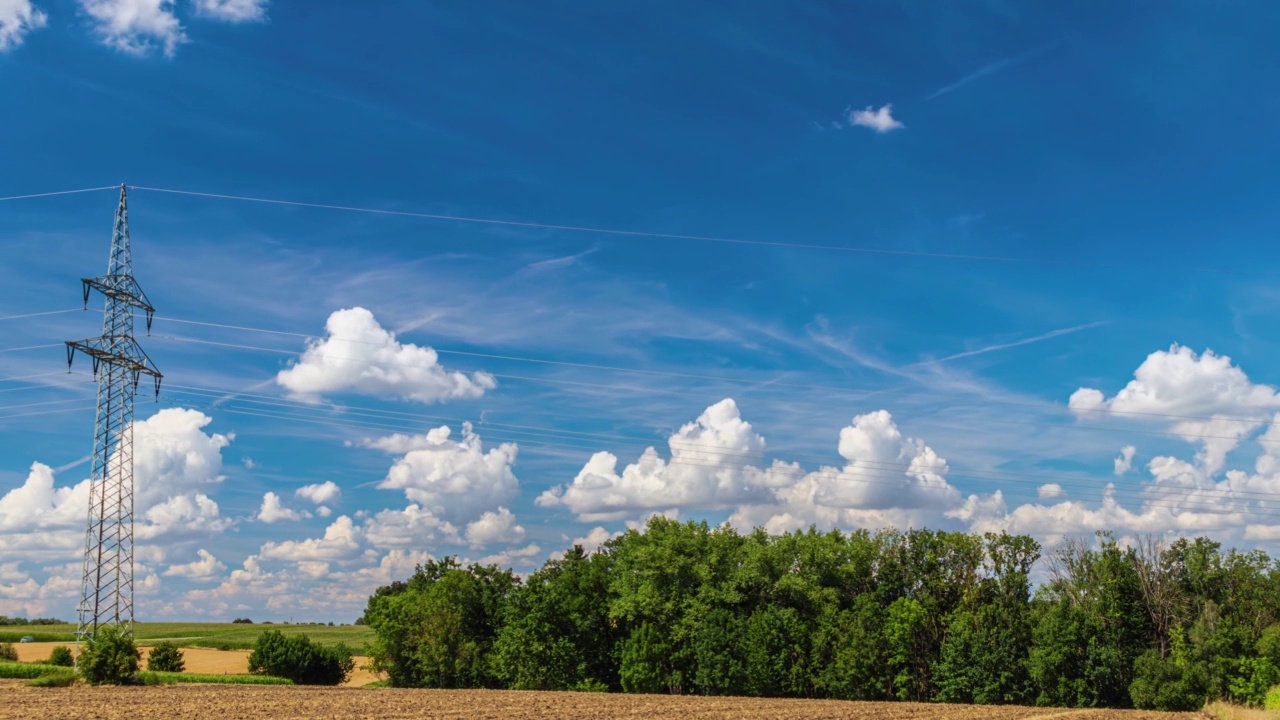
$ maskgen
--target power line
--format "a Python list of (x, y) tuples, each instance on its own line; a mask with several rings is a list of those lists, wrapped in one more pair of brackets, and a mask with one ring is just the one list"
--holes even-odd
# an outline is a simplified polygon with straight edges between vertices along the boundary
[(120, 186), (108, 186), (104, 187), (41, 193), (6, 197), (0, 197), (0, 201), (5, 201), (27, 199), (48, 197), (108, 190), (118, 190)]
[(0, 349), (0, 353), (16, 352), (40, 349), (46, 349), (56, 347), (64, 347), (64, 344), (60, 343), (50, 344)]
[[(1201, 488), (1199, 496), (1189, 495), (1181, 488), (1149, 488), (1145, 493), (1136, 493), (1117, 488), (1107, 489), (1089, 485), (1062, 483), (1070, 487), (1077, 487), (1092, 491), (1102, 491), (1106, 497), (1139, 502), (1148, 507), (1218, 515), (1227, 514), (1219, 511), (1225, 508), (1235, 513), (1269, 518), (1280, 517), (1280, 512), (1249, 508), (1248, 501), (1265, 502), (1275, 494), (1260, 499), (1242, 497), (1246, 505), (1221, 502), (1218, 498), (1231, 498), (1252, 493)], [(872, 467), (860, 466), (855, 469), (823, 467), (803, 474), (852, 479), (860, 483), (902, 487), (904, 472), (901, 468), (875, 468), (875, 464), (908, 467), (898, 463), (880, 463), (866, 460), (862, 463), (871, 463)], [(349, 429), (382, 431), (402, 429), (398, 426), (358, 421), (338, 422), (274, 413), (230, 408), (223, 410), (230, 414), (305, 423)], [(681, 466), (744, 470), (749, 467), (765, 473), (776, 472), (770, 468), (758, 468), (748, 463), (705, 462), (695, 458), (681, 457), (663, 461), (669, 466)], [(1038, 497), (1038, 488), (1025, 487), (1033, 480), (1000, 479), (1023, 487), (1000, 487), (1002, 494), (1015, 497)], [(547, 448), (592, 449), (577, 445), (517, 439), (521, 447)], [(914, 485), (917, 490), (961, 490), (948, 482), (948, 486)], [(992, 479), (962, 474), (948, 473), (945, 480), (964, 479), (987, 481)], [(1189, 498), (1181, 502), (1163, 501), (1163, 495)], [(497, 433), (497, 440), (514, 441)], [(493, 439), (496, 435), (487, 431), (484, 436)]]
[[(281, 408), (285, 410), (255, 410), (226, 409), (231, 413), (365, 430), (419, 432), (424, 428), (405, 424), (415, 419), (442, 421), (452, 424), (466, 422), (457, 419), (341, 406), (331, 406), (345, 417), (372, 418), (351, 420), (340, 423), (285, 412), (321, 410), (316, 405), (286, 401), (238, 400), (232, 401)], [(580, 442), (602, 438), (620, 441), (633, 448), (638, 443), (651, 447), (658, 444), (649, 438), (576, 432), (536, 426), (506, 425), (484, 422), (484, 437), (529, 444), (528, 435)], [(1096, 490), (1097, 486), (1081, 484), (1081, 478), (1038, 474), (1034, 475), (996, 471), (978, 472), (961, 470), (957, 472), (948, 466), (947, 478), (1043, 485), (1049, 480), (1059, 480), (1061, 485)], [(741, 459), (744, 454), (688, 441), (677, 441), (668, 437), (668, 444), (678, 452)], [(928, 470), (918, 463), (901, 463), (853, 458), (842, 458), (847, 462), (856, 462), (873, 470), (897, 473), (898, 478), (912, 470)], [(1280, 498), (1280, 494), (1256, 491), (1231, 491), (1230, 495), (1259, 501)], [(225, 393), (214, 389), (193, 388), (179, 393), (205, 398), (220, 396)], [(1185, 495), (1185, 489), (1150, 487), (1144, 493), (1151, 494)], [(596, 452), (598, 447), (554, 442), (551, 446)], [(830, 463), (831, 457), (818, 458), (790, 453), (790, 458), (821, 463)], [(1215, 489), (1197, 488), (1203, 492), (1224, 493)], [(565, 437), (566, 433), (589, 437)], [(385, 420), (389, 423), (378, 423), (371, 420)], [(717, 463), (713, 467), (723, 467), (725, 463)], [(1118, 495), (1126, 495), (1126, 491), (1118, 490)], [(352, 412), (356, 410), (371, 410), (367, 412)]]
[(1219, 274), (1261, 276), (1276, 276), (1280, 273), (1259, 271), (1229, 270), (1198, 267), (1171, 268), (1135, 263), (1102, 263), (1040, 258), (997, 256), (903, 250), (804, 243), (792, 243), (713, 236), (677, 234), (570, 225), (394, 210), (306, 202), (130, 185), (130, 189), (196, 197), (371, 214), (490, 225), (576, 232), (617, 236), (690, 241), (737, 245), (943, 259), (1055, 265), (1108, 269), (1175, 269), (1181, 272), (1195, 272)]
[[(903, 392), (903, 390), (887, 389), (871, 390), (822, 385), (789, 384), (763, 380), (753, 380), (715, 376), (688, 374), (551, 360), (517, 356), (476, 353), (422, 345), (439, 354), (451, 354), (529, 363), (565, 366), (616, 372), (666, 375), (752, 385), (824, 390), (846, 393), (860, 393), (862, 397)], [(988, 403), (1020, 407), (1044, 408), (1058, 411), (1067, 410), (1076, 413), (1102, 413), (1116, 415), (1187, 420), (1206, 420), (1247, 423), (1268, 426), (1280, 423), (1266, 419), (1219, 416), (1202, 416), (1100, 408), (1071, 408), (1049, 402), (1037, 403), (985, 398)], [(262, 328), (197, 321), (157, 315), (155, 320), (216, 328), (311, 339), (379, 346), (383, 343), (347, 338), (324, 338), (318, 335)], [(191, 338), (164, 336), (161, 338), (185, 342), (221, 345), (235, 348), (301, 355), (301, 352), (227, 343), (225, 344)]]
[[(1079, 424), (1075, 425), (1042, 425), (1066, 430), (1126, 433), (1171, 437), (1183, 439), (1218, 439), (1239, 441), (1243, 438), (1195, 433), (1184, 433), (1173, 431), (1146, 430)], [(302, 356), (305, 352), (202, 340), (175, 336), (155, 335), (156, 339), (177, 341), (254, 351), (268, 352), (285, 355)], [(400, 367), (397, 365), (383, 363), (361, 358), (354, 358), (324, 354), (318, 356), (326, 359), (364, 363), (370, 365), (384, 367)], [(987, 420), (991, 422), (1024, 425), (1023, 421)], [(536, 378), (520, 378), (536, 382), (557, 382), (552, 379)], [(1258, 443), (1280, 445), (1280, 440), (1274, 441), (1257, 438)], [(878, 394), (883, 391), (869, 391), (858, 395), (863, 398)], [(840, 389), (823, 386), (809, 386), (829, 391), (835, 391)], [(518, 377), (494, 373), (486, 373), (495, 377), (513, 378)], [(565, 382), (586, 385), (575, 381), (562, 381)], [(474, 370), (464, 371), (457, 372), (484, 372)], [(729, 382), (740, 382), (735, 380), (724, 379)], [(1248, 421), (1263, 424), (1264, 421)], [(599, 386), (609, 388), (613, 386)]]
[(71, 309), (61, 310), (40, 312), (23, 314), (6, 316), (0, 316), (0, 321), (23, 319), (28, 318), (52, 315), (76, 312), (84, 312), (86, 308), (73, 308)]

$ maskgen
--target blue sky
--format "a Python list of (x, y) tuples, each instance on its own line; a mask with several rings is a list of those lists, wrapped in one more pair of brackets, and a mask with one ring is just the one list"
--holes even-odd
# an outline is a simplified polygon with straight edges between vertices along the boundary
[[(128, 183), (137, 277), (160, 311), (148, 351), (167, 376), (159, 403), (140, 397), (139, 617), (354, 618), (372, 587), (408, 573), (427, 554), (494, 560), (527, 572), (576, 539), (593, 544), (655, 512), (774, 529), (900, 525), (1031, 532), (1048, 544), (1071, 532), (1201, 534), (1268, 549), (1280, 533), (1271, 498), (1280, 488), (1268, 433), (1276, 410), (1275, 201), (1280, 149), (1274, 138), (1280, 54), (1268, 32), (1280, 11), (1268, 3), (1033, 8), (1016, 3), (563, 4), (296, 3), (284, 0), (0, 0), (0, 198)], [(0, 613), (73, 614), (92, 420), (91, 378), (65, 374), (61, 347), (16, 350), (96, 334), (101, 312), (2, 318), (78, 307), (78, 278), (102, 272), (116, 191), (0, 201), (0, 331), (0, 389)], [(394, 215), (183, 195), (143, 187), (408, 213)], [(630, 235), (412, 217), (414, 213), (642, 233)]]

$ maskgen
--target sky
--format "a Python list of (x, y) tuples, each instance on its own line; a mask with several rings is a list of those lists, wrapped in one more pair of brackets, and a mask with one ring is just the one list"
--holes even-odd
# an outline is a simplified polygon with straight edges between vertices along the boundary
[(63, 342), (101, 333), (101, 298), (82, 310), (80, 279), (104, 272), (120, 185), (126, 183), (135, 275), (158, 311), (144, 348), (165, 376), (159, 397), (140, 391), (135, 432), (137, 618), (353, 622), (374, 587), (408, 576), (426, 558), (449, 556), (530, 572), (576, 543), (589, 549), (657, 514), (750, 530), (921, 528), (1032, 534), (1049, 550), (1066, 536), (1209, 536), (1229, 547), (1280, 552), (1280, 429), (1277, 210), (1280, 46), (1272, 36), (1280, 6), (1253, 1), (1027, 5), (1013, 2), (717, 3), (336, 2), (283, 0), (0, 0), (0, 595), (0, 614), (74, 618), (80, 585), (96, 386), (84, 357), (67, 370)]

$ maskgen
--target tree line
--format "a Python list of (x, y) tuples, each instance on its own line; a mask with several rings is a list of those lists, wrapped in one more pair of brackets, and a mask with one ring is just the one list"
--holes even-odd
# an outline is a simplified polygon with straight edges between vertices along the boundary
[[(360, 621), (375, 629), (372, 660), (395, 687), (496, 688), (830, 698), (1191, 710), (1216, 697), (1255, 705), (1280, 678), (1280, 569), (1264, 552), (1225, 551), (1210, 539), (1147, 540), (1123, 546), (1104, 532), (1090, 542), (1068, 538), (1042, 560), (1041, 547), (1032, 537), (922, 530), (843, 533), (804, 531), (773, 535), (655, 517), (643, 531), (630, 530), (589, 554), (577, 545), (524, 580), (499, 566), (462, 565), (452, 556), (420, 565), (410, 578), (377, 589)], [(1032, 571), (1039, 566), (1041, 581), (1033, 593)]]

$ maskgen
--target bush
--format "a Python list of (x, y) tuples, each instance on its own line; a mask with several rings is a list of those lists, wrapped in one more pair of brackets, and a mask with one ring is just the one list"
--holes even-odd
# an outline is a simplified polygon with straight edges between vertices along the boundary
[(181, 673), (185, 667), (183, 654), (176, 644), (172, 642), (165, 641), (156, 644), (152, 649), (148, 657), (147, 668), (150, 671)]
[(232, 624), (253, 624), (252, 620), (248, 618), (237, 618), (232, 620)]
[(49, 665), (64, 667), (73, 667), (75, 663), (72, 653), (69, 647), (65, 646), (57, 646), (52, 649), (49, 659), (45, 663)]
[(1271, 688), (1266, 694), (1264, 701), (1264, 709), (1271, 711), (1280, 711), (1280, 686)]
[(132, 680), (138, 669), (140, 654), (131, 636), (125, 633), (117, 626), (99, 627), (96, 633), (85, 645), (80, 658), (80, 670), (87, 682), (93, 685), (110, 684), (124, 684)]
[(1157, 650), (1149, 650), (1139, 657), (1135, 664), (1135, 679), (1129, 689), (1135, 708), (1168, 711), (1190, 711), (1200, 709), (1206, 701), (1208, 680), (1202, 667), (1184, 661), (1175, 655), (1168, 658), (1162, 658)]
[(15, 648), (9, 643), (0, 643), (0, 661), (18, 662), (18, 656)]
[(68, 687), (74, 684), (77, 678), (75, 672), (58, 672), (40, 676), (29, 681), (27, 685), (31, 687)]
[(287, 678), (300, 685), (337, 685), (343, 683), (354, 668), (351, 650), (343, 644), (332, 647), (325, 647), (312, 643), (306, 635), (286, 636), (278, 631), (268, 630), (259, 637), (249, 658), (250, 673)]

